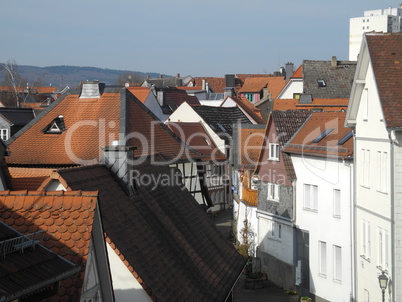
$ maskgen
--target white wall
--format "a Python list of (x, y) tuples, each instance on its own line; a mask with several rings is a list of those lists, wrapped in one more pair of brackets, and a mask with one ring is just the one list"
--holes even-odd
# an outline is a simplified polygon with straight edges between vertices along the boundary
[[(309, 232), (310, 286), (310, 291), (316, 295), (329, 301), (349, 301), (352, 288), (352, 261), (351, 238), (352, 234), (351, 217), (352, 212), (351, 201), (351, 186), (352, 164), (332, 159), (322, 159), (315, 157), (297, 156), (292, 154), (292, 161), (298, 178), (296, 188), (296, 226), (301, 229)], [(314, 185), (318, 186), (318, 204), (317, 211), (309, 210), (304, 207), (304, 184)], [(339, 246), (342, 250), (342, 277), (340, 281), (334, 279), (334, 246)], [(325, 242), (327, 247), (326, 258), (326, 274), (321, 274), (319, 266), (320, 262), (319, 241)], [(341, 210), (341, 214), (339, 218), (334, 215), (334, 203), (333, 195), (334, 189), (340, 190)]]
[(112, 276), (113, 288), (116, 302), (136, 301), (147, 302), (151, 302), (152, 300), (133, 275), (128, 269), (115, 252), (107, 243), (107, 249), (111, 272)]
[(294, 97), (294, 93), (303, 93), (303, 79), (290, 79), (290, 80), (283, 89), (278, 96), (277, 99), (293, 99)]

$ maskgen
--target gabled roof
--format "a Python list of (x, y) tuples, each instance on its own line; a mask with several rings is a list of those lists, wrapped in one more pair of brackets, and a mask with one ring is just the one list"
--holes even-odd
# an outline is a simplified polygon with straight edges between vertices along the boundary
[(301, 64), (294, 72), (290, 78), (291, 79), (297, 79), (295, 78), (302, 79), (303, 77), (303, 71), (302, 71), (303, 69)]
[(195, 77), (194, 79), (194, 83), (195, 87), (197, 87), (201, 88), (202, 86), (203, 80), (205, 80), (208, 84), (211, 90), (215, 93), (222, 93), (224, 92), (224, 88), (226, 88), (226, 81), (224, 77)]
[(13, 167), (8, 167), (8, 171), (10, 176), (11, 188), (13, 190), (37, 190), (44, 180), (48, 178), (54, 170), (50, 168), (35, 168)]
[(353, 158), (353, 146), (352, 129), (344, 127), (346, 112), (313, 112), (307, 121), (287, 143), (284, 148), (284, 152), (293, 154), (317, 156), (322, 157), (347, 158)]
[[(41, 295), (45, 294), (49, 297), (54, 294), (54, 284), (78, 272), (81, 268), (75, 265), (47, 249), (39, 243), (44, 232), (32, 233), (26, 236), (13, 229), (0, 221), (0, 247), (1, 252), (0, 265), (1, 270), (0, 281), (0, 289), (1, 301), (14, 301), (21, 299), (27, 301), (31, 298), (34, 299), (36, 295)], [(19, 249), (14, 247), (19, 245)]]
[(32, 233), (42, 230), (46, 230), (43, 239), (43, 245), (55, 253), (80, 267), (80, 273), (73, 276), (62, 281), (57, 293), (57, 298), (51, 301), (80, 301), (79, 297), (82, 289), (84, 279), (84, 275), (90, 244), (95, 209), (97, 205), (97, 192), (77, 191), (71, 191), (67, 192), (59, 191), (52, 192), (36, 191), (6, 191), (0, 192), (0, 217), (1, 221), (23, 234)]
[[(275, 110), (270, 113), (268, 120), (266, 130), (265, 137), (269, 137), (269, 131), (275, 131), (278, 139), (277, 143), (278, 143), (281, 151), (284, 146), (287, 142), (296, 132), (303, 124), (312, 113), (305, 111), (290, 110), (286, 111), (279, 111)], [(290, 156), (287, 154), (282, 152), (282, 157), (288, 177), (291, 179), (296, 179), (296, 175), (294, 169)], [(265, 140), (261, 150), (258, 162), (262, 162), (263, 152), (268, 152), (268, 142), (269, 141)], [(260, 166), (257, 166), (255, 172), (258, 172)]]
[(33, 109), (27, 108), (8, 108), (0, 107), (0, 115), (7, 119), (7, 120), (11, 122), (11, 125), (19, 126), (23, 126), (30, 122), (35, 116), (35, 113)]
[(99, 190), (99, 205), (104, 232), (110, 245), (154, 301), (225, 301), (242, 270), (246, 260), (236, 252), (232, 244), (225, 240), (199, 205), (187, 190), (172, 179), (168, 181), (167, 177), (171, 175), (170, 167), (145, 165), (135, 168), (134, 174), (148, 179), (155, 180), (147, 183), (138, 181), (138, 194), (129, 197), (123, 192), (106, 167), (98, 165), (58, 170), (61, 176), (73, 190)]
[(196, 96), (188, 95), (186, 91), (182, 89), (178, 89), (174, 87), (170, 87), (164, 91), (165, 95), (164, 96), (164, 104), (162, 108), (165, 114), (170, 114), (176, 110), (183, 102), (186, 102), (191, 105), (201, 105), (197, 97)]
[(322, 98), (314, 98), (311, 103), (300, 103), (300, 99), (275, 99), (273, 103), (273, 110), (308, 110), (337, 111), (342, 111), (342, 110), (346, 111), (348, 106), (349, 99), (347, 98), (340, 99)]
[(268, 77), (249, 77), (247, 78), (246, 78), (242, 87), (238, 92), (241, 93), (258, 93), (262, 91), (262, 89), (267, 88), (268, 82)]
[(246, 97), (236, 96), (238, 97), (229, 97), (224, 100), (219, 107), (223, 107), (224, 103), (229, 99), (233, 100), (237, 105), (257, 123), (264, 123), (264, 121), (261, 115), (261, 110), (257, 108), (255, 104), (251, 103)]
[(164, 123), (160, 121), (141, 103), (132, 98), (129, 97), (127, 112), (129, 117), (128, 126), (128, 136), (131, 137), (127, 142), (127, 146), (132, 146), (137, 148), (134, 153), (134, 157), (156, 155), (162, 155), (167, 162), (175, 161), (188, 161), (194, 159), (200, 158), (201, 154), (189, 147), (172, 132)]
[(244, 124), (252, 124), (249, 118), (237, 107), (225, 107), (203, 106), (191, 106), (215, 132), (219, 135), (224, 137), (228, 135), (231, 137), (233, 133), (233, 124), (239, 123)]
[[(111, 145), (113, 140), (119, 140), (120, 110), (120, 92), (109, 92), (105, 91), (99, 98), (80, 98), (78, 93), (65, 95), (54, 102), (43, 112), (18, 133), (18, 135), (11, 139), (8, 146), (11, 151), (11, 155), (7, 159), (7, 164), (40, 165), (73, 165), (97, 162), (102, 154), (100, 150), (105, 145)], [(54, 119), (63, 115), (65, 126), (67, 130), (59, 134), (49, 134), (42, 131), (52, 123)]]
[(376, 33), (374, 34), (366, 34), (366, 39), (369, 53), (374, 73), (385, 118), (386, 126), (389, 128), (397, 128), (402, 127), (402, 33)]
[(189, 146), (198, 152), (203, 155), (202, 161), (222, 161), (226, 159), (226, 157), (217, 147), (203, 126), (200, 122), (169, 122), (165, 124), (183, 141)]
[[(302, 69), (303, 75), (303, 93), (307, 94), (311, 94), (313, 98), (349, 98), (356, 68), (356, 61), (337, 61), (335, 57), (333, 62), (336, 62), (336, 66), (332, 66), (332, 61), (324, 61), (304, 60)], [(320, 85), (318, 81), (324, 81)]]
[(144, 104), (148, 97), (151, 92), (151, 91), (149, 88), (145, 87), (127, 87), (127, 90), (131, 92), (140, 102)]

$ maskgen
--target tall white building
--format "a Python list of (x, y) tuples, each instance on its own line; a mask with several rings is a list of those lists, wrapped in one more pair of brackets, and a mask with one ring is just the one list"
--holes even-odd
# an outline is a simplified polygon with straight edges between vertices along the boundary
[(402, 32), (402, 3), (399, 8), (391, 8), (365, 11), (363, 17), (350, 18), (349, 50), (349, 60), (353, 61), (357, 61), (357, 57), (359, 53), (362, 40), (363, 33), (375, 31), (376, 32), (392, 33), (393, 32)]

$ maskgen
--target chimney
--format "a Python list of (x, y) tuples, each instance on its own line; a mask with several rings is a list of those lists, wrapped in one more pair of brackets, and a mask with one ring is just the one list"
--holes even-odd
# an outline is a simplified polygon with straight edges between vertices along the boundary
[(177, 73), (176, 77), (179, 78), (180, 78), (180, 73)]
[(312, 104), (312, 95), (310, 94), (301, 94), (299, 100), (299, 104)]
[(286, 62), (285, 73), (285, 80), (288, 81), (293, 74), (294, 70), (294, 64), (290, 62), (288, 62), (287, 64)]
[(162, 79), (163, 77), (163, 75), (161, 74), (159, 74), (158, 78)]
[(333, 68), (337, 67), (337, 57), (336, 56), (332, 56), (331, 63), (331, 67)]
[(224, 89), (224, 99), (226, 99), (226, 97), (233, 97), (234, 95), (234, 88), (232, 87), (227, 87), (225, 88)]
[(235, 75), (233, 74), (229, 74), (225, 75), (225, 83), (227, 88), (233, 87), (231, 88), (235, 87)]
[(100, 97), (102, 94), (105, 87), (105, 84), (103, 83), (99, 83), (99, 81), (88, 81), (86, 82), (82, 82), (80, 98), (100, 98)]
[(136, 194), (136, 187), (134, 182), (132, 178), (133, 169), (133, 165), (134, 151), (137, 147), (126, 146), (119, 141), (112, 142), (112, 146), (107, 146), (102, 148), (104, 152), (103, 162), (110, 170), (116, 177), (116, 179), (129, 196)]
[(202, 79), (202, 90), (206, 90), (206, 80), (204, 79)]
[(164, 104), (164, 102), (165, 94), (163, 90), (158, 90), (157, 93), (157, 99), (160, 106), (163, 106)]

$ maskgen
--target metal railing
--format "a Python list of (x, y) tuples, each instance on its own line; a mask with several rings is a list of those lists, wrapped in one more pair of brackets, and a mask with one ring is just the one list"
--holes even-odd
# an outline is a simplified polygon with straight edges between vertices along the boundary
[(0, 242), (0, 257), (3, 259), (9, 254), (17, 252), (23, 253), (24, 249), (32, 247), (33, 248), (42, 240), (44, 232), (46, 231), (42, 230), (37, 232), (26, 235), (24, 235), (6, 240)]

